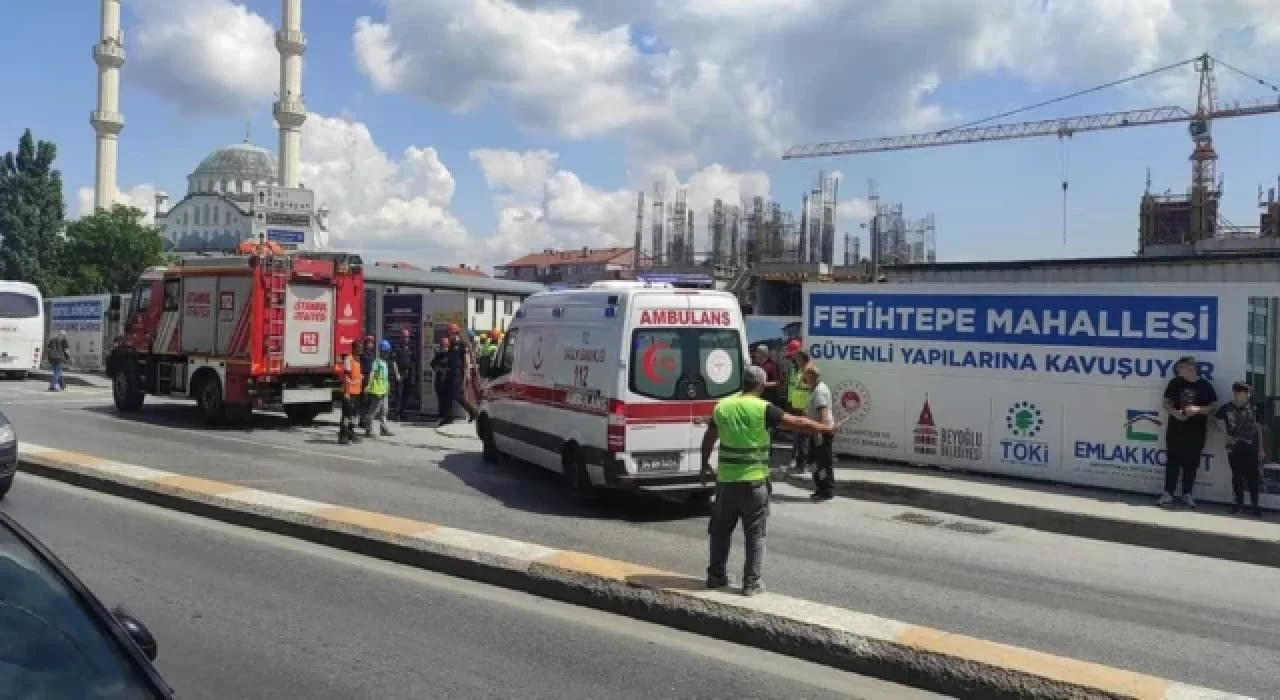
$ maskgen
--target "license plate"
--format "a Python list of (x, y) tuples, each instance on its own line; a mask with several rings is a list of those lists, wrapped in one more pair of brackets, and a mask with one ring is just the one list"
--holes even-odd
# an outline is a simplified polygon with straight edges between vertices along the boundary
[(660, 454), (639, 455), (635, 457), (638, 473), (646, 473), (679, 471), (681, 464), (681, 455), (677, 453), (658, 453)]

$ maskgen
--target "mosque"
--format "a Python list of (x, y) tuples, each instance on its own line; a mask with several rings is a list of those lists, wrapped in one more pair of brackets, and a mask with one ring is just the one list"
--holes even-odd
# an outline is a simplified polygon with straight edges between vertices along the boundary
[[(276, 32), (275, 44), (280, 57), (280, 89), (272, 110), (279, 132), (279, 158), (268, 150), (246, 141), (217, 149), (202, 160), (187, 178), (187, 194), (169, 209), (167, 193), (157, 192), (155, 219), (171, 251), (190, 252), (231, 249), (245, 239), (274, 242), (287, 249), (325, 249), (328, 241), (327, 209), (315, 206), (313, 193), (300, 183), (301, 128), (307, 115), (301, 90), (302, 60), (307, 40), (301, 29), (301, 0), (282, 0), (281, 28)], [(120, 0), (101, 0), (101, 34), (92, 54), (98, 69), (98, 102), (89, 119), (96, 136), (94, 210), (109, 208), (117, 199), (118, 136), (125, 124), (119, 103), (119, 72), (125, 61), (124, 41), (120, 23)]]
[[(232, 249), (238, 243), (255, 235), (255, 191), (259, 185), (279, 185), (277, 158), (268, 149), (251, 144), (246, 136), (245, 142), (216, 149), (201, 161), (187, 179), (187, 195), (169, 208), (167, 194), (157, 192), (155, 221), (171, 250), (185, 252)], [(324, 248), (327, 241), (327, 210), (322, 206), (313, 212), (297, 211), (290, 222), (287, 212), (273, 212), (271, 224), (301, 232), (313, 239), (316, 248)]]

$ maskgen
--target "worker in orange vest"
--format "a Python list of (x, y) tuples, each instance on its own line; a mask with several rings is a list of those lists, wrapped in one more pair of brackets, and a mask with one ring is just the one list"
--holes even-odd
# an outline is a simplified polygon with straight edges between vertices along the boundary
[(352, 356), (356, 349), (356, 342), (352, 341), (350, 352), (342, 354), (335, 368), (342, 384), (342, 399), (338, 443), (342, 445), (361, 442), (355, 429), (363, 386), (363, 374), (360, 362)]

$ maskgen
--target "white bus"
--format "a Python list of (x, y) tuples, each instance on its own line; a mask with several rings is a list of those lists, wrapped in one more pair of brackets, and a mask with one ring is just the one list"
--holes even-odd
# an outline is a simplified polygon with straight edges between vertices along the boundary
[(36, 286), (24, 282), (12, 281), (0, 281), (0, 376), (7, 377), (25, 378), (27, 372), (39, 368), (45, 339), (44, 305), (41, 293)]

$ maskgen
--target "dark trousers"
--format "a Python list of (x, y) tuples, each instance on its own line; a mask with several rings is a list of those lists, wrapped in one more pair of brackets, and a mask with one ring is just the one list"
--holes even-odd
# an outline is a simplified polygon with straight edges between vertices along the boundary
[(1257, 446), (1252, 444), (1238, 443), (1228, 451), (1228, 459), (1232, 474), (1232, 482), (1235, 501), (1237, 505), (1243, 504), (1245, 491), (1249, 493), (1251, 505), (1258, 506), (1259, 499), (1261, 475)]
[(341, 410), (339, 426), (339, 442), (348, 442), (357, 439), (355, 432), (358, 410), (357, 402), (360, 397), (355, 397), (344, 395), (341, 402)]
[(1165, 493), (1175, 494), (1180, 475), (1182, 484), (1182, 496), (1191, 495), (1196, 478), (1205, 441), (1202, 436), (1188, 436), (1168, 439), (1166, 444)]
[(833, 440), (831, 436), (823, 436), (821, 444), (811, 445), (810, 457), (816, 467), (813, 477), (815, 485), (815, 493), (824, 496), (834, 495), (835, 489), (833, 446)]
[(412, 393), (413, 385), (403, 380), (393, 386), (391, 397), (391, 420), (405, 421), (407, 413), (408, 400)]
[(717, 483), (712, 513), (708, 527), (710, 538), (710, 562), (707, 570), (708, 580), (723, 580), (727, 578), (727, 564), (731, 549), (732, 536), (740, 519), (742, 521), (745, 543), (744, 585), (760, 584), (765, 550), (766, 525), (769, 513), (769, 487), (768, 481)]
[(465, 386), (462, 381), (455, 382), (444, 382), (440, 387), (438, 396), (439, 414), (440, 425), (451, 423), (453, 419), (453, 404), (456, 403), (462, 407), (467, 414), (469, 419), (473, 419), (476, 414), (476, 410), (466, 397)]

